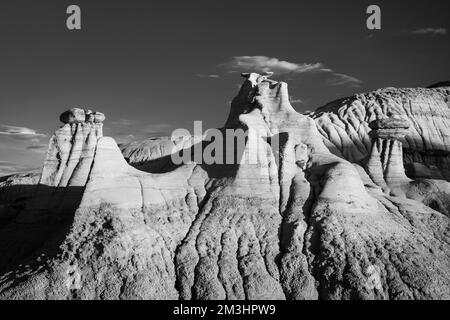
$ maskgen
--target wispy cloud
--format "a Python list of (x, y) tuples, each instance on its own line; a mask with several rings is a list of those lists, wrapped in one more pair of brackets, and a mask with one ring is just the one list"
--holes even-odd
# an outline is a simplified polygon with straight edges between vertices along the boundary
[(27, 150), (31, 150), (37, 152), (44, 152), (48, 149), (48, 145), (46, 144), (33, 144), (26, 147)]
[(8, 125), (0, 124), (0, 135), (4, 135), (23, 140), (34, 139), (39, 138), (46, 137), (46, 135), (41, 133), (38, 133), (36, 130), (24, 127), (12, 126)]
[(302, 73), (321, 70), (324, 66), (320, 63), (296, 63), (280, 60), (278, 58), (263, 56), (235, 56), (228, 62), (221, 65), (221, 66), (225, 67), (231, 71), (235, 72), (239, 71), (266, 72), (271, 71), (279, 75), (282, 75), (294, 73)]
[(327, 84), (331, 86), (335, 86), (346, 85), (352, 87), (360, 87), (362, 83), (362, 81), (354, 77), (345, 74), (335, 73), (334, 73), (332, 77), (326, 81)]
[(0, 124), (0, 154), (4, 154), (8, 156), (9, 159), (17, 159), (17, 162), (11, 164), (3, 162), (1, 163), (0, 172), (2, 175), (25, 171), (31, 168), (19, 165), (24, 161), (39, 164), (43, 161), (44, 155), (47, 150), (49, 137), (45, 134), (30, 128), (25, 127)]
[(212, 78), (210, 79), (220, 78), (220, 75), (216, 74), (197, 74), (196, 76), (200, 78)]
[(120, 120), (112, 121), (111, 124), (113, 125), (128, 126), (132, 126), (136, 124), (136, 121), (127, 119), (118, 119)]
[(304, 103), (303, 99), (297, 98), (293, 96), (289, 96), (290, 103), (293, 104), (302, 104)]
[(447, 29), (445, 28), (418, 28), (420, 29), (416, 29), (410, 32), (410, 34), (415, 35), (424, 35), (439, 36), (443, 36), (447, 34)]
[(220, 65), (220, 66), (229, 70), (229, 72), (273, 72), (279, 76), (286, 76), (294, 78), (306, 73), (321, 73), (329, 76), (327, 83), (330, 85), (349, 85), (354, 87), (359, 86), (364, 82), (352, 76), (336, 72), (332, 69), (327, 67), (323, 64), (318, 62), (312, 63), (299, 63), (282, 60), (274, 57), (260, 56), (235, 56), (229, 61)]
[(140, 132), (147, 134), (154, 135), (169, 135), (172, 130), (171, 130), (173, 127), (173, 125), (167, 124), (150, 124), (146, 125), (140, 129)]

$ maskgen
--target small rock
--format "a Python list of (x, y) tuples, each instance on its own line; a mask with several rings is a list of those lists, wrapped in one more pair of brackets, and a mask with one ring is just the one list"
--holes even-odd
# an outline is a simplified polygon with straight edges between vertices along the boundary
[(105, 119), (106, 118), (104, 114), (99, 112), (96, 112), (92, 115), (94, 115), (94, 122), (97, 123), (102, 123)]

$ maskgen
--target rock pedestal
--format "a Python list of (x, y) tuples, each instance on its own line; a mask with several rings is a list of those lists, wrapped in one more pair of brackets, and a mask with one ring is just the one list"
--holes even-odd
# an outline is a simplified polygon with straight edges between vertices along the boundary
[(61, 128), (57, 130), (51, 138), (49, 147), (44, 165), (40, 183), (51, 187), (84, 186), (87, 180), (92, 163), (98, 139), (103, 136), (102, 128), (105, 117), (104, 114), (78, 108), (73, 108), (61, 114), (60, 119), (64, 124)]
[(373, 141), (371, 153), (368, 161), (366, 164), (366, 170), (373, 181), (387, 192), (391, 190), (398, 189), (410, 180), (405, 173), (403, 162), (403, 158), (402, 141), (408, 132), (409, 126), (409, 121), (399, 118), (385, 118), (371, 122), (369, 126), (372, 130), (370, 134)]
[[(92, 166), (98, 141), (103, 136), (102, 129), (105, 116), (101, 113), (91, 111), (78, 108), (73, 108), (61, 114), (60, 119), (64, 124), (51, 137), (39, 184), (32, 202), (29, 209), (34, 212), (70, 211), (78, 205), (89, 176)], [(42, 214), (32, 215), (25, 213), (23, 220), (32, 220), (36, 218), (42, 218)]]

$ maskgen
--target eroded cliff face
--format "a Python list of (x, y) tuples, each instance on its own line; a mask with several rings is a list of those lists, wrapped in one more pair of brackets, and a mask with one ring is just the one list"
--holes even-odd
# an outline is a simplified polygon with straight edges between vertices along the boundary
[(410, 127), (403, 141), (404, 159), (408, 176), (415, 178), (433, 178), (450, 180), (450, 87), (403, 89), (387, 88), (364, 94), (360, 94), (333, 102), (310, 114), (315, 120), (327, 146), (333, 153), (352, 162), (360, 162), (367, 158), (372, 148), (372, 142), (369, 136), (370, 129), (369, 123), (382, 117), (399, 116), (410, 122)]
[[(132, 144), (121, 148), (125, 156), (136, 168), (129, 165), (114, 140), (99, 134), (97, 123), (73, 111), (60, 117), (67, 123), (52, 137), (39, 188), (50, 187), (49, 199), (63, 192), (61, 197), (64, 208), (52, 206), (47, 209), (35, 197), (26, 202), (26, 208), (0, 221), (4, 239), (14, 239), (13, 250), (0, 241), (0, 249), (8, 255), (0, 255), (0, 298), (104, 299), (450, 299), (450, 245), (448, 209), (449, 183), (444, 180), (414, 180), (405, 176), (402, 158), (402, 143), (416, 148), (422, 140), (422, 146), (449, 149), (446, 133), (448, 118), (433, 119), (436, 128), (426, 130), (416, 123), (420, 139), (408, 138), (410, 123), (402, 118), (386, 117), (392, 107), (367, 109), (359, 105), (334, 113), (334, 107), (323, 109), (312, 117), (298, 114), (290, 105), (287, 84), (270, 79), (270, 74), (243, 74), (245, 81), (232, 103), (229, 117), (223, 129), (251, 131), (242, 152), (235, 151), (236, 164), (228, 165), (191, 162), (174, 166), (167, 157), (174, 152), (188, 152), (197, 147), (207, 149), (210, 142), (184, 138), (176, 141), (166, 140), (160, 149), (153, 142), (145, 145)], [(23, 242), (25, 230), (41, 229), (44, 225), (48, 228), (34, 236), (40, 241)], [(163, 159), (163, 167), (154, 166), (154, 160)], [(432, 94), (441, 97), (445, 91), (439, 89)], [(70, 196), (72, 191), (78, 192), (79, 198)], [(442, 132), (431, 137), (426, 132)]]

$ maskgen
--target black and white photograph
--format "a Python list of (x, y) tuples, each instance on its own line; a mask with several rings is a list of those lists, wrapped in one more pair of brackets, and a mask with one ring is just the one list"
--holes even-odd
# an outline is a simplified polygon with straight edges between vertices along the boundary
[(144, 300), (149, 304), (166, 301), (163, 311), (172, 318), (196, 319), (213, 317), (279, 317), (285, 300), (292, 315), (307, 301), (400, 300), (450, 300), (450, 0), (413, 1), (319, 0), (314, 1), (126, 0), (1, 0), (0, 13), (0, 301)]

